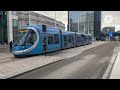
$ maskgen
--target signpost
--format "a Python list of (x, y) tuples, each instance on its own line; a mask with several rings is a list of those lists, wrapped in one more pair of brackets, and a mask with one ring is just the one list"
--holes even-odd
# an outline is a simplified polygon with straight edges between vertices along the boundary
[(113, 37), (113, 32), (109, 32), (109, 37)]
[(113, 37), (113, 32), (109, 32), (109, 40), (110, 42), (110, 37)]

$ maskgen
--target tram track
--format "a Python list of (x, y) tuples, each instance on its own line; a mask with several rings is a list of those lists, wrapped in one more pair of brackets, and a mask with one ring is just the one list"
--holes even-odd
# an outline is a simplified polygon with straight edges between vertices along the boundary
[(21, 58), (10, 57), (6, 58), (0, 59), (0, 64), (1, 64), (13, 61), (17, 60), (21, 60), (19, 59)]
[(43, 55), (36, 55), (34, 56), (30, 56), (21, 58), (17, 58), (13, 56), (14, 57), (8, 57), (0, 59), (0, 64), (11, 62), (19, 60), (28, 59), (32, 59), (30, 58), (42, 56)]

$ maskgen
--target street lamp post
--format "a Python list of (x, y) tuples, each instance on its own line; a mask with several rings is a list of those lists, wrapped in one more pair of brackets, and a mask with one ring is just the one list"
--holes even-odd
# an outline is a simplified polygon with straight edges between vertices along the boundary
[(85, 20), (85, 14), (84, 17), (84, 35), (85, 33), (85, 25), (86, 27), (85, 23), (86, 25)]
[(55, 12), (55, 29), (56, 27), (56, 10)]
[(70, 30), (70, 24), (71, 26), (70, 21), (70, 17), (69, 20), (69, 32)]
[[(108, 34), (109, 36), (109, 29), (107, 29)], [(109, 37), (109, 42), (110, 40), (110, 35)]]
[(89, 13), (87, 17), (88, 21), (88, 35), (89, 33), (89, 29), (90, 31), (89, 25), (90, 21), (89, 23)]
[(29, 25), (31, 25), (31, 22), (30, 11), (28, 11), (29, 15)]
[(78, 33), (80, 33), (79, 27), (80, 23), (80, 12), (78, 10)]
[(20, 28), (22, 27), (22, 23), (24, 19), (23, 14), (23, 10), (21, 13), (21, 17)]

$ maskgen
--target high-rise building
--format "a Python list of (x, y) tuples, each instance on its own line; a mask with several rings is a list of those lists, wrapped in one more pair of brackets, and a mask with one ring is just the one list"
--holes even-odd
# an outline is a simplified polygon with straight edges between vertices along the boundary
[(101, 27), (101, 11), (94, 11), (94, 37), (98, 38), (99, 39), (100, 39)]
[(5, 44), (6, 42), (6, 44), (12, 40), (13, 40), (14, 33), (17, 29), (18, 32), (17, 28), (19, 26), (17, 25), (18, 17), (16, 11), (0, 11), (0, 44)]
[(92, 34), (93, 38), (95, 37), (98, 38), (100, 37), (101, 25), (101, 11), (69, 11), (68, 14), (68, 31), (76, 32), (88, 34)]
[(5, 11), (0, 11), (0, 41), (1, 43), (6, 42), (7, 42), (7, 12)]

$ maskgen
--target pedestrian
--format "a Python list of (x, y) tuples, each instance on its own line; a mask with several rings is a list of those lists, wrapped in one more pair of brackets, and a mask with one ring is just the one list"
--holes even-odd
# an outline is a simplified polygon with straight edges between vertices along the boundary
[(84, 35), (84, 49), (85, 47), (86, 37)]
[(10, 45), (10, 52), (12, 52), (12, 48), (13, 42), (11, 40)]
[(83, 41), (84, 49), (85, 47), (85, 39), (86, 39), (84, 34), (83, 36), (82, 34)]
[(45, 52), (45, 57), (47, 53), (46, 52), (46, 37), (44, 35), (43, 40), (43, 52)]

